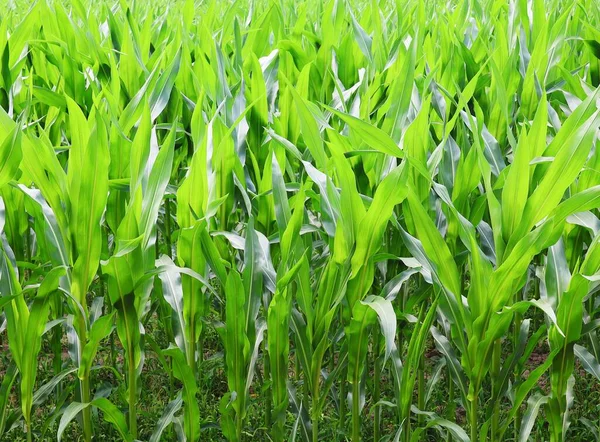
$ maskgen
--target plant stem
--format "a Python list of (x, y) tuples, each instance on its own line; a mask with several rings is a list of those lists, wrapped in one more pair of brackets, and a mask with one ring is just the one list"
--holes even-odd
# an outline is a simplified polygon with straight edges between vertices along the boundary
[[(53, 369), (55, 377), (61, 372), (62, 368), (62, 345), (61, 341), (62, 337), (62, 328), (59, 324), (54, 328), (52, 337), (53, 359)], [(54, 303), (56, 310), (55, 314), (57, 318), (62, 317), (62, 300), (57, 293), (54, 297)], [(56, 393), (57, 397), (61, 394), (62, 387), (61, 383), (58, 383), (56, 387)]]
[(339, 434), (345, 434), (346, 409), (347, 398), (346, 385), (347, 368), (343, 368), (340, 378), (341, 380), (340, 384), (339, 403), (339, 411), (338, 430)]
[(318, 387), (313, 389), (313, 413), (312, 420), (312, 442), (318, 442), (319, 440), (318, 433), (319, 435), (319, 416), (317, 416), (318, 410), (317, 412), (318, 407), (317, 402), (318, 404), (318, 396), (319, 392)]
[(237, 442), (242, 442), (243, 430), (243, 420), (241, 412), (240, 413), (236, 413), (236, 430)]
[[(424, 367), (424, 357), (422, 354), (419, 359), (418, 374), (418, 407), (421, 411), (425, 409), (425, 390)], [(421, 414), (419, 414), (418, 419), (418, 425), (421, 426), (424, 424), (424, 416)]]
[[(272, 405), (272, 398), (273, 390), (270, 386), (265, 393), (266, 394), (265, 401), (265, 427), (269, 430), (271, 429), (272, 421), (271, 411)], [(265, 341), (263, 341), (264, 367), (264, 381), (269, 382), (271, 377), (270, 372), (270, 359), (269, 354), (267, 350), (267, 346)]]
[(137, 415), (136, 408), (137, 386), (137, 371), (132, 357), (128, 362), (129, 391), (129, 402), (128, 406), (129, 418), (129, 428), (130, 432), (134, 439), (137, 438)]
[[(83, 424), (84, 440), (87, 442), (91, 442), (92, 438), (91, 417), (91, 411), (90, 407), (87, 407), (82, 410), (83, 416)], [(85, 373), (84, 376), (80, 383), (81, 387), (82, 403), (90, 403), (90, 386), (89, 373)]]
[[(375, 359), (374, 364), (374, 374), (373, 397), (373, 401), (376, 405), (380, 399), (380, 389), (381, 367), (381, 361), (379, 356), (380, 338), (380, 334), (375, 332), (374, 339), (374, 355)], [(374, 437), (373, 435), (374, 441), (379, 441), (380, 437), (381, 419), (381, 406), (375, 406), (374, 415)]]
[[(25, 254), (25, 258), (27, 262), (31, 262), (31, 239), (30, 230), (29, 217), (26, 218), (28, 219), (27, 226), (25, 231), (26, 243)], [(30, 272), (27, 268), (24, 271), (24, 276), (25, 280), (28, 279)]]
[[(53, 370), (55, 376), (59, 374), (62, 368), (62, 349), (61, 340), (62, 336), (61, 331), (61, 327), (56, 326), (52, 336), (53, 358)], [(56, 389), (57, 395), (60, 394), (62, 384), (58, 383)]]
[[(187, 363), (190, 368), (195, 377), (196, 376), (197, 370), (195, 358), (195, 333), (192, 328), (190, 335), (188, 338), (186, 355)], [(193, 328), (193, 324), (191, 327)]]
[(170, 202), (167, 197), (165, 200), (165, 239), (167, 250), (167, 255), (172, 259), (172, 254), (171, 231), (171, 215)]
[[(84, 438), (85, 442), (91, 442), (92, 438), (91, 408), (89, 406), (82, 409), (83, 427)], [(89, 377), (90, 375), (89, 370), (84, 370), (83, 377), (80, 381), (80, 391), (82, 403), (87, 404), (90, 402), (90, 381)], [(78, 319), (79, 337), (81, 345), (80, 344), (81, 349), (87, 342), (87, 326), (85, 322), (85, 318), (79, 314)]]
[(311, 413), (312, 435), (312, 442), (318, 442), (320, 411), (319, 403), (320, 389), (319, 378), (320, 372), (320, 368), (317, 366), (313, 372), (313, 376), (311, 406)]
[[(497, 339), (494, 343), (492, 358), (491, 376), (492, 378), (492, 395), (498, 397), (498, 385), (497, 380), (499, 376), (500, 372), (501, 344), (500, 339)], [(491, 441), (495, 441), (499, 430), (500, 418), (500, 402), (498, 399), (493, 405), (493, 410), (491, 426)]]
[(471, 432), (470, 436), (471, 442), (478, 442), (478, 395), (479, 389), (477, 385), (473, 394), (473, 399), (471, 400), (470, 419), (470, 432)]
[[(519, 313), (515, 313), (515, 321), (513, 330), (514, 334), (513, 338), (514, 342), (514, 346), (516, 347), (519, 337), (520, 330), (522, 322), (522, 315)], [(522, 412), (520, 406), (516, 413), (514, 423), (514, 436), (515, 440), (518, 440), (522, 418)], [(518, 379), (519, 375), (518, 371), (516, 368), (513, 374), (515, 381)]]
[[(454, 384), (451, 376), (448, 376), (448, 398), (447, 411), (446, 415), (448, 420), (453, 421), (456, 419), (455, 413), (454, 392)], [(452, 441), (452, 436), (450, 432), (448, 432), (447, 441)]]
[[(404, 283), (401, 292), (401, 296), (399, 297), (400, 309), (401, 313), (406, 311), (406, 301), (409, 296), (409, 285), (408, 281)], [(398, 329), (398, 350), (399, 354), (403, 354), (402, 353), (404, 342), (404, 338), (402, 328)], [(402, 318), (400, 323), (403, 323), (404, 321)]]
[[(105, 299), (105, 303), (107, 306), (107, 313), (109, 314), (113, 312), (114, 308), (109, 296), (108, 291), (106, 288), (106, 284), (102, 275), (102, 271), (100, 267), (99, 272), (99, 277), (101, 292)], [(111, 366), (117, 371), (116, 353), (115, 344), (114, 333), (110, 333), (109, 338), (110, 352), (110, 356)]]
[(116, 354), (115, 346), (114, 333), (110, 333), (110, 351), (111, 363), (112, 367), (116, 370), (117, 369)]
[(355, 378), (352, 387), (352, 442), (360, 442), (360, 423), (360, 386), (359, 379)]
[(198, 341), (197, 352), (197, 359), (195, 362), (196, 369), (195, 372), (196, 374), (198, 370), (201, 366), (203, 361), (204, 335), (205, 334), (201, 331)]

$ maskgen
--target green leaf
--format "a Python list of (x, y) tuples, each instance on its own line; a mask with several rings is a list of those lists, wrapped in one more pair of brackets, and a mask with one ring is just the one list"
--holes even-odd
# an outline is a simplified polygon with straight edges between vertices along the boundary
[(78, 402), (71, 402), (64, 411), (59, 424), (57, 435), (57, 441), (59, 442), (62, 440), (62, 436), (66, 428), (71, 421), (85, 408), (90, 405)]
[(404, 153), (391, 137), (382, 130), (362, 120), (347, 114), (338, 111), (328, 106), (324, 105), (324, 107), (346, 123), (350, 128), (359, 138), (363, 142), (377, 151), (399, 158), (403, 157)]
[(22, 133), (17, 124), (15, 125), (11, 132), (6, 135), (0, 144), (0, 188), (16, 177), (23, 155), (21, 145)]
[[(318, 125), (308, 106), (308, 101), (298, 93), (298, 92), (286, 77), (282, 77), (287, 85), (287, 88), (292, 94), (302, 129), (302, 134), (307, 147), (315, 161), (318, 168), (321, 169), (325, 166), (327, 158), (324, 148)], [(308, 64), (305, 69), (309, 71), (310, 67)]]
[(85, 345), (81, 354), (78, 371), (78, 377), (82, 379), (86, 371), (89, 372), (101, 341), (111, 334), (113, 327), (113, 323), (114, 311), (111, 314), (100, 317), (92, 324), (89, 334), (88, 341)]
[(169, 402), (165, 408), (163, 413), (156, 424), (156, 428), (150, 437), (149, 442), (158, 442), (161, 440), (162, 434), (167, 427), (174, 422), (176, 415), (181, 408), (183, 404), (183, 397), (181, 392), (179, 392), (175, 399)]
[(103, 416), (104, 420), (112, 424), (117, 430), (123, 441), (132, 441), (133, 439), (129, 432), (124, 414), (111, 402), (108, 399), (100, 397), (92, 401), (91, 404), (103, 412)]
[(592, 354), (584, 347), (575, 343), (574, 350), (575, 355), (579, 359), (583, 367), (586, 371), (594, 376), (600, 381), (600, 364)]

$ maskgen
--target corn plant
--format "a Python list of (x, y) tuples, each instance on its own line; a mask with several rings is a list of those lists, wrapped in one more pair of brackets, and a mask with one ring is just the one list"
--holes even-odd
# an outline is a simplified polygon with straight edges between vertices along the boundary
[(36, 440), (252, 440), (454, 440), (467, 441), (599, 439), (595, 408), (600, 370), (598, 289), (600, 216), (600, 89), (600, 7), (594, 0), (323, 1), (193, 1), (21, 0), (1, 3), (0, 14), (0, 320), (0, 438)]

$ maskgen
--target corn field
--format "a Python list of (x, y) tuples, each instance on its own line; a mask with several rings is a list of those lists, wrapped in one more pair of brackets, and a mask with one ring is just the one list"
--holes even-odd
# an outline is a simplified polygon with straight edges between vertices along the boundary
[(594, 0), (137, 0), (1, 0), (0, 23), (0, 441), (393, 441), (600, 441), (600, 2)]

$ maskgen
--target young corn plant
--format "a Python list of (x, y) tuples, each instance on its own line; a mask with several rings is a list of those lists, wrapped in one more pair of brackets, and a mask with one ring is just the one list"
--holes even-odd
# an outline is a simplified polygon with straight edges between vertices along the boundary
[(0, 347), (0, 437), (36, 440), (75, 438), (117, 440), (396, 440), (591, 440), (599, 434), (593, 413), (599, 366), (597, 275), (600, 193), (599, 163), (600, 10), (595, 0), (514, 0), (458, 0), (454, 2), (345, 0), (165, 2), (21, 0), (0, 7)]

